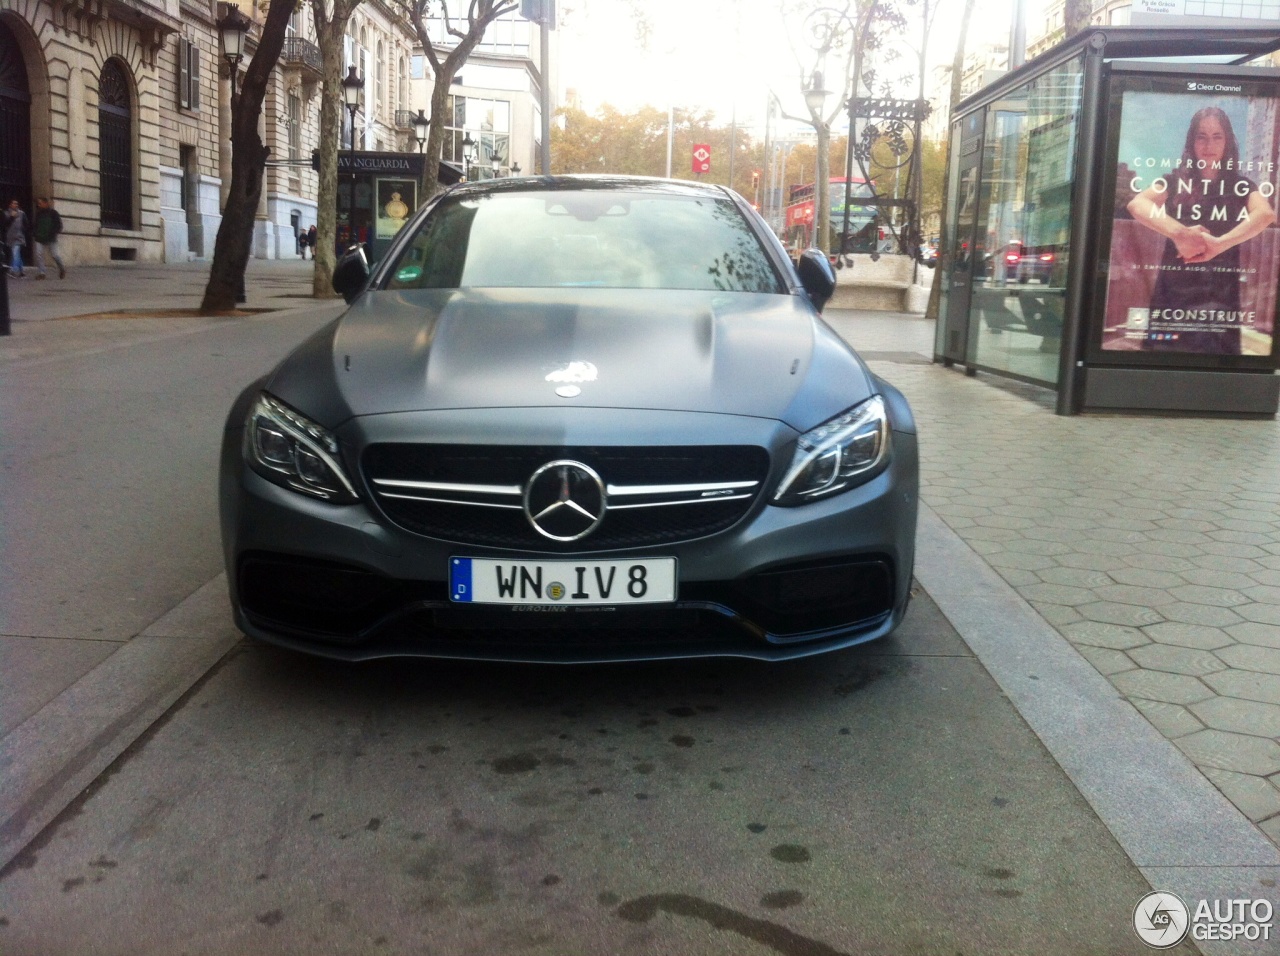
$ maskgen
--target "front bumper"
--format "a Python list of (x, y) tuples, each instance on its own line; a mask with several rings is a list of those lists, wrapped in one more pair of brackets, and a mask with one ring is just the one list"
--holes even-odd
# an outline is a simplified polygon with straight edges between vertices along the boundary
[[(772, 507), (764, 493), (744, 518), (728, 530), (698, 540), (596, 553), (599, 558), (675, 557), (678, 569), (677, 600), (671, 605), (537, 610), (450, 603), (447, 593), (447, 561), (454, 556), (514, 558), (513, 551), (432, 539), (394, 526), (369, 499), (343, 507), (315, 501), (270, 483), (242, 463), (239, 431), (228, 429), (223, 448), (221, 499), (224, 550), (236, 622), (248, 636), (332, 659), (359, 660), (393, 656), (552, 662), (591, 662), (717, 656), (780, 660), (838, 649), (885, 636), (899, 623), (907, 605), (914, 554), (918, 478), (915, 434), (895, 431), (890, 465), (868, 483), (832, 498), (793, 508)], [(734, 440), (757, 440), (774, 452), (770, 488), (794, 434), (777, 424), (746, 420)], [(403, 425), (388, 421), (361, 426), (394, 430)], [(451, 430), (438, 415), (432, 435)], [(631, 430), (612, 415), (612, 430)], [(357, 447), (376, 437), (364, 431)], [(557, 559), (574, 556), (558, 553), (537, 556)]]

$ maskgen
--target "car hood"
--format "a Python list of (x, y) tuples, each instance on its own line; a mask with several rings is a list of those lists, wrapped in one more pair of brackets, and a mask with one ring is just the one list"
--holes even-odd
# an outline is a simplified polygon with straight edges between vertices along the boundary
[(321, 331), (277, 369), (269, 389), (330, 426), (349, 416), (452, 409), (551, 406), (711, 412), (777, 419), (804, 430), (873, 394), (872, 380), (864, 365), (800, 296), (668, 290), (548, 289), (385, 290), (363, 294), (337, 323)]

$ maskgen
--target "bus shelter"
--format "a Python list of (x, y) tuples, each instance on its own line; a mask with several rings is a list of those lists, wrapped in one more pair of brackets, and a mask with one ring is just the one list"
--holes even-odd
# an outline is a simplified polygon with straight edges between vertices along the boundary
[[(363, 244), (370, 262), (379, 260), (399, 231), (418, 206), (418, 188), (426, 158), (420, 153), (341, 150), (338, 154), (338, 170), (335, 250), (339, 256), (355, 244)], [(462, 171), (449, 164), (438, 162), (437, 180), (444, 185), (451, 185), (462, 179)]]
[(934, 360), (1055, 388), (1058, 414), (1111, 409), (1274, 415), (1280, 402), (1280, 336), (1277, 331), (1280, 242), (1277, 187), (1280, 182), (1280, 70), (1244, 64), (1280, 48), (1280, 29), (1093, 28), (1059, 45), (962, 101), (953, 117), (948, 164), (948, 195), (939, 262), (941, 294)]

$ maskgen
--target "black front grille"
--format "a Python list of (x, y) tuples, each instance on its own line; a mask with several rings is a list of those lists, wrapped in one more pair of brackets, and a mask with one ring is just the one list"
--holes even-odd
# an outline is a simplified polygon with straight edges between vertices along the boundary
[[(690, 540), (726, 530), (745, 516), (761, 492), (769, 467), (769, 453), (757, 446), (632, 447), (484, 446), (411, 444), (376, 444), (366, 449), (362, 466), (375, 500), (390, 520), (412, 532), (445, 540), (502, 548), (516, 548), (550, 552), (617, 549)], [(578, 542), (560, 543), (543, 537), (530, 524), (516, 494), (479, 501), (429, 501), (392, 497), (376, 481), (397, 481), (523, 487), (535, 470), (548, 462), (563, 459), (580, 462), (595, 470), (607, 485), (636, 487), (734, 482), (756, 484), (721, 500), (715, 497), (609, 510), (596, 530)]]

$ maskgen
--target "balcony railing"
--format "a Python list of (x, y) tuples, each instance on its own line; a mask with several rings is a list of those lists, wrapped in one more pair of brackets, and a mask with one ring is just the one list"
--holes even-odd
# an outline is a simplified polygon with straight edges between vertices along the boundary
[(318, 78), (323, 77), (323, 62), (320, 49), (316, 44), (299, 36), (290, 36), (285, 38), (281, 58), (286, 68), (298, 68), (308, 71)]
[(400, 129), (413, 129), (415, 120), (417, 116), (417, 111), (398, 109), (394, 111), (394, 126)]

